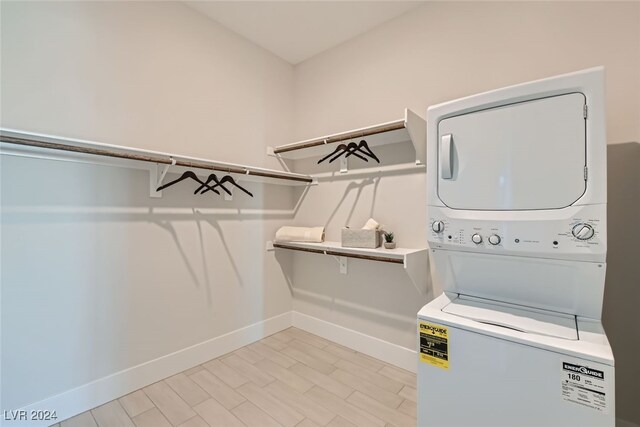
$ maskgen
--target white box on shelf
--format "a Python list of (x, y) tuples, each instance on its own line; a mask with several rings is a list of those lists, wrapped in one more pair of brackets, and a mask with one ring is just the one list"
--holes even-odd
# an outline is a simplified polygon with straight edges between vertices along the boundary
[(341, 243), (342, 247), (365, 248), (378, 248), (381, 244), (381, 233), (379, 230), (353, 229), (346, 227), (342, 228)]

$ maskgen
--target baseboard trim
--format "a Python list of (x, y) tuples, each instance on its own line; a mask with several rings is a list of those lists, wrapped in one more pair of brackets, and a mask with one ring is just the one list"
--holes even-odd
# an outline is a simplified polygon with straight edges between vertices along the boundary
[[(290, 327), (292, 324), (290, 311), (282, 314), (247, 326), (209, 340), (119, 372), (84, 385), (21, 408), (29, 414), (31, 410), (57, 410), (57, 422), (69, 418), (168, 377), (257, 341), (265, 337)], [(47, 426), (53, 422), (23, 421), (12, 421), (0, 419), (0, 426), (7, 427), (12, 425), (21, 426)]]
[(301, 329), (355, 350), (386, 362), (393, 365), (415, 373), (417, 369), (417, 358), (416, 351), (373, 337), (351, 329), (310, 316), (296, 311), (292, 311), (292, 326)]

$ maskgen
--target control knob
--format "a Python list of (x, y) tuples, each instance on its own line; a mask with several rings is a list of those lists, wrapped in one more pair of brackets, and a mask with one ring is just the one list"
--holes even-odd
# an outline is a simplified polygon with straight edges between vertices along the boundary
[(493, 234), (488, 239), (489, 243), (493, 245), (498, 245), (501, 241), (501, 239), (499, 235)]
[(475, 244), (479, 244), (483, 241), (482, 236), (477, 233), (476, 233), (472, 235), (471, 239)]
[(440, 233), (445, 229), (443, 221), (434, 221), (432, 224), (432, 230), (437, 233)]
[(593, 226), (589, 224), (583, 223), (579, 223), (574, 226), (572, 230), (573, 236), (580, 240), (587, 240), (593, 237), (595, 233)]

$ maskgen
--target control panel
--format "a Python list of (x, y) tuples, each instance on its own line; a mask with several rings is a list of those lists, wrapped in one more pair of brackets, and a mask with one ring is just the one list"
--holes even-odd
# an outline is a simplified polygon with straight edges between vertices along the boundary
[[(550, 218), (545, 221), (540, 219), (540, 213), (503, 213), (504, 218), (496, 220), (495, 216), (484, 218), (482, 214), (477, 214), (472, 211), (457, 212), (447, 208), (429, 206), (429, 244), (433, 248), (513, 255), (546, 257), (604, 262), (606, 251), (606, 228), (600, 224), (605, 224), (605, 205), (577, 207), (571, 215), (564, 214), (564, 219), (559, 212), (548, 211)], [(527, 216), (536, 216), (536, 220)], [(455, 213), (457, 218), (450, 214)]]

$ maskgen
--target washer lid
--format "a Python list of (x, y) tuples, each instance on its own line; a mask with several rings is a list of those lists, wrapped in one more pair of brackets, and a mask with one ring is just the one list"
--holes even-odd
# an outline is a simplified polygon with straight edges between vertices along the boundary
[(481, 323), (512, 329), (523, 333), (540, 335), (570, 340), (578, 340), (578, 334), (575, 316), (545, 312), (530, 308), (528, 308), (461, 295), (442, 308), (442, 312), (469, 319)]

